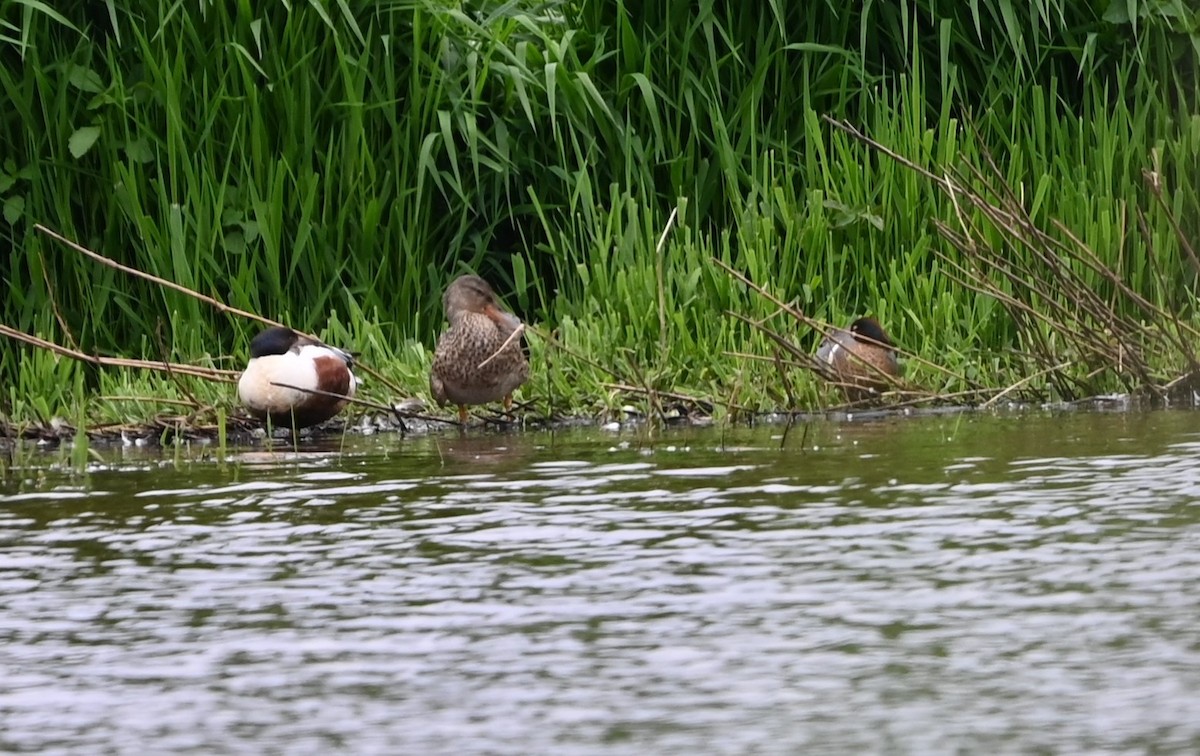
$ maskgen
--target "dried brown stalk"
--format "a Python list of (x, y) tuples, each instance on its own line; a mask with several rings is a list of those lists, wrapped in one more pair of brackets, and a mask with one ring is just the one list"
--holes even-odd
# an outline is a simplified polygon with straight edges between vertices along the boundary
[[(251, 312), (227, 305), (214, 298), (157, 276), (120, 263), (91, 250), (37, 222), (33, 228), (79, 253), (101, 264), (127, 274), (147, 280), (166, 288), (196, 299), (209, 305), (224, 314), (230, 314), (249, 319), (269, 326), (282, 327), (290, 327), (279, 322)], [(377, 371), (358, 361), (355, 365), (364, 372), (374, 378), (397, 394), (402, 394), (403, 390)], [(301, 334), (317, 341), (321, 340), (314, 334)]]
[(490, 363), (508, 347), (513, 341), (521, 336), (525, 330), (524, 324), (520, 324), (493, 353), (477, 366), (477, 370), (481, 370)]
[[(989, 400), (989, 405), (1041, 376), (1048, 376), (1066, 399), (1096, 377), (1109, 372), (1128, 387), (1163, 394), (1181, 379), (1164, 380), (1151, 365), (1151, 356), (1180, 355), (1187, 365), (1189, 375), (1200, 374), (1200, 365), (1190, 345), (1200, 337), (1200, 331), (1167, 308), (1155, 305), (1134, 289), (1125, 276), (1104, 261), (1076, 233), (1054, 218), (1046, 231), (1035, 222), (991, 155), (984, 152), (984, 168), (967, 164), (965, 176), (953, 170), (936, 175), (872, 139), (848, 123), (827, 118), (826, 122), (876, 151), (929, 179), (950, 197), (957, 226), (935, 218), (933, 227), (959, 254), (957, 259), (935, 250), (954, 282), (996, 299), (1012, 317), (1034, 361), (1043, 367), (1038, 373), (1011, 385)], [(1149, 189), (1169, 218), (1189, 262), (1200, 272), (1200, 261), (1164, 199), (1160, 176), (1157, 170), (1144, 173)], [(1004, 242), (994, 247), (975, 224), (972, 214), (1000, 233)], [(1081, 380), (1065, 374), (1064, 368), (1077, 362), (1088, 371)], [(1103, 279), (1108, 298), (1085, 276)], [(1151, 255), (1156, 280), (1163, 281), (1160, 269)], [(1139, 222), (1149, 245), (1150, 238), (1139, 212)], [(1063, 348), (1073, 356), (1064, 361)]]
[(87, 354), (23, 332), (4, 325), (0, 325), (0, 334), (14, 340), (77, 360), (101, 366), (130, 368), (182, 374), (218, 382), (236, 382), (239, 372), (237, 371), (186, 364), (125, 358), (105, 357)]

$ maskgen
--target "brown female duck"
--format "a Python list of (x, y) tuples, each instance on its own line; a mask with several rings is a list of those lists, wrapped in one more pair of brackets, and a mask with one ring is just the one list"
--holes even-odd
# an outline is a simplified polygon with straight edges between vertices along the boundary
[(517, 317), (500, 309), (490, 285), (476, 275), (464, 275), (453, 281), (444, 293), (443, 304), (449, 327), (441, 336), (437, 344), (430, 376), (431, 395), (441, 407), (451, 402), (458, 406), (460, 422), (465, 424), (468, 416), (467, 406), (503, 400), (506, 413), (511, 413), (513, 391), (527, 380), (529, 368), (520, 338), (514, 338), (501, 350), (505, 342), (521, 324)]
[(893, 343), (877, 321), (869, 316), (854, 321), (848, 329), (838, 329), (833, 331), (822, 341), (815, 358), (824, 368), (828, 379), (840, 383), (849, 401), (856, 402), (875, 396), (893, 384), (891, 379), (899, 377), (903, 373), (897, 358)]

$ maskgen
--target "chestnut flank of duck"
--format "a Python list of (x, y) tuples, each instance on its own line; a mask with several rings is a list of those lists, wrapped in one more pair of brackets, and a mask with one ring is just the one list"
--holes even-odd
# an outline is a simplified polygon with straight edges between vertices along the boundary
[(826, 378), (840, 384), (848, 400), (854, 402), (872, 398), (892, 384), (889, 379), (901, 376), (902, 369), (897, 359), (893, 343), (879, 323), (873, 318), (865, 317), (854, 320), (849, 329), (836, 329), (822, 341), (815, 358), (826, 367)]
[[(348, 403), (344, 397), (353, 397), (359, 382), (352, 372), (353, 358), (349, 353), (304, 336), (286, 328), (272, 327), (261, 332), (251, 341), (251, 358), (238, 383), (238, 391), (241, 401), (253, 416), (279, 426), (299, 428), (319, 424), (338, 414)], [(341, 395), (334, 397), (310, 392), (315, 390)]]

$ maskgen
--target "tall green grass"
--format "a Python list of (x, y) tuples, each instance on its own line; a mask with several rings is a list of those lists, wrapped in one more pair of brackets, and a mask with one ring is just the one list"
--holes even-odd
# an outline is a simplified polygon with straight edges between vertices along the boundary
[[(1197, 108), (1200, 29), (1197, 12), (1178, 0), (1099, 2), (872, 2), (851, 9), (840, 3), (670, 3), (635, 10), (622, 2), (311, 2), (134, 4), (0, 0), (0, 88), (10, 105), (0, 113), (0, 234), (11, 251), (0, 257), (4, 323), (64, 340), (55, 309), (84, 350), (142, 356), (243, 355), (250, 328), (185, 297), (96, 266), (31, 231), (39, 221), (128, 264), (363, 350), (365, 358), (417, 391), (441, 317), (439, 291), (451, 277), (470, 268), (491, 279), (525, 318), (557, 329), (564, 346), (658, 387), (687, 387), (717, 396), (757, 385), (746, 399), (768, 404), (774, 367), (729, 357), (729, 351), (770, 354), (768, 343), (722, 313), (727, 309), (766, 318), (769, 307), (708, 262), (717, 256), (816, 317), (838, 322), (871, 311), (905, 347), (988, 378), (988, 360), (1013, 343), (1014, 328), (995, 305), (940, 276), (929, 218), (952, 219), (956, 210), (928, 182), (822, 124), (821, 115), (849, 119), (894, 150), (936, 171), (995, 160), (1041, 221), (1059, 218), (1132, 278), (1141, 292), (1191, 315), (1192, 289), (1166, 216), (1144, 193), (1141, 171), (1159, 161), (1173, 210), (1191, 235), (1200, 236), (1200, 112)], [(0, 373), (12, 387), (9, 412), (32, 396), (67, 403), (77, 381), (102, 389), (94, 370), (27, 361), (27, 353), (7, 346), (0, 355)], [(540, 352), (559, 372), (536, 376), (530, 392), (600, 398), (613, 378), (568, 355)], [(682, 211), (660, 259), (655, 243), (675, 207)], [(1137, 233), (1138, 209), (1145, 213), (1149, 237)], [(1154, 278), (1150, 264), (1181, 274)]]

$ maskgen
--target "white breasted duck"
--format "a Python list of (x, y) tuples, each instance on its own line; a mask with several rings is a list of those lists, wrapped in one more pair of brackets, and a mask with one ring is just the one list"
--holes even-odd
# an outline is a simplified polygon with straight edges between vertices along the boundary
[(283, 327), (270, 327), (256, 335), (250, 345), (250, 359), (238, 382), (239, 397), (251, 414), (260, 419), (270, 419), (273, 425), (300, 428), (318, 424), (334, 416), (347, 405), (346, 399), (310, 392), (314, 390), (354, 397), (358, 382), (351, 370), (353, 358), (350, 354)]

